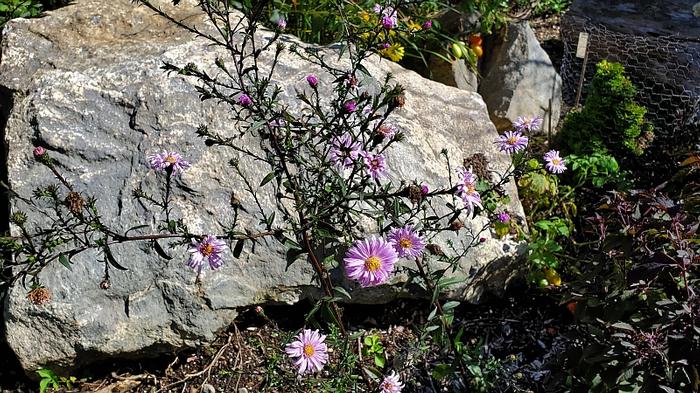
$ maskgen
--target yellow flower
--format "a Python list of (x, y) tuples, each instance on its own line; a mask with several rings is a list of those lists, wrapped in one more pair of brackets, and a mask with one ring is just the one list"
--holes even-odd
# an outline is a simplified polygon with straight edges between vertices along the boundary
[(422, 25), (412, 20), (410, 20), (407, 22), (407, 26), (411, 32), (414, 32), (422, 30)]
[(399, 44), (393, 43), (388, 48), (382, 49), (379, 51), (381, 55), (395, 62), (399, 61), (403, 58), (404, 54), (404, 47)]
[(363, 11), (359, 13), (359, 17), (364, 21), (367, 22), (369, 22), (370, 18), (370, 14), (366, 11)]

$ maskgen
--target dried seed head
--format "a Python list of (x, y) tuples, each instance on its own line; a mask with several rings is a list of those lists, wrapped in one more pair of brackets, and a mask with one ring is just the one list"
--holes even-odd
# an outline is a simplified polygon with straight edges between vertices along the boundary
[(51, 298), (51, 293), (47, 288), (43, 287), (36, 287), (29, 292), (27, 296), (30, 301), (36, 305), (41, 305), (45, 304), (49, 302)]
[(458, 231), (464, 227), (464, 223), (461, 220), (457, 219), (450, 223), (450, 229), (454, 231)]
[(407, 193), (409, 198), (413, 204), (419, 204), (423, 197), (423, 193), (422, 192), (421, 187), (420, 187), (416, 185), (410, 185), (406, 190)]
[(432, 255), (443, 256), (445, 255), (439, 245), (431, 243), (426, 246), (426, 248)]
[(463, 164), (465, 168), (471, 168), (472, 173), (479, 179), (491, 182), (491, 175), (488, 169), (489, 164), (488, 160), (484, 154), (480, 153), (476, 153), (469, 157), (464, 159)]
[(64, 204), (68, 207), (69, 211), (75, 215), (78, 215), (82, 210), (85, 204), (85, 202), (78, 192), (72, 191), (67, 195)]

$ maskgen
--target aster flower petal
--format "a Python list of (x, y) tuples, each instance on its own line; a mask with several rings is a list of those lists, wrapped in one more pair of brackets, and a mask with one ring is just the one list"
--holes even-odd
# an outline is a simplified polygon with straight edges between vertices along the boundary
[(565, 163), (565, 159), (561, 158), (559, 152), (555, 150), (550, 150), (542, 157), (546, 162), (546, 169), (555, 174), (560, 174), (567, 170)]
[(426, 246), (426, 242), (424, 238), (419, 235), (411, 225), (407, 225), (402, 228), (396, 228), (391, 231), (387, 238), (388, 242), (393, 246), (399, 257), (416, 257), (421, 255)]
[(326, 336), (321, 334), (317, 331), (313, 331), (309, 329), (305, 329), (296, 336), (296, 340), (288, 344), (285, 348), (285, 353), (292, 359), (293, 363), (298, 369), (300, 375), (307, 373), (317, 372), (323, 369), (328, 360), (327, 346), (324, 342)]
[(359, 282), (362, 287), (367, 287), (379, 285), (385, 283), (394, 269), (394, 266), (398, 259), (398, 255), (393, 246), (383, 239), (375, 237), (356, 241), (354, 245), (349, 249), (344, 260), (344, 264), (346, 275), (350, 278)]

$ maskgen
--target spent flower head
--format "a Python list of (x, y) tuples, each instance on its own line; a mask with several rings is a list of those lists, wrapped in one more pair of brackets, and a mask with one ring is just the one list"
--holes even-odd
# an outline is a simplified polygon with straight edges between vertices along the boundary
[(543, 157), (546, 162), (546, 168), (551, 172), (556, 174), (560, 174), (564, 172), (567, 168), (565, 165), (565, 160), (560, 157), (560, 153), (556, 150), (549, 150)]
[(191, 254), (187, 264), (191, 268), (199, 272), (201, 272), (203, 268), (205, 259), (207, 260), (211, 269), (214, 270), (220, 268), (223, 264), (223, 260), (221, 256), (225, 250), (226, 246), (225, 242), (216, 238), (215, 236), (210, 234), (206, 236), (199, 242), (193, 240), (191, 245), (188, 250)]
[(298, 369), (298, 374), (301, 375), (308, 373), (320, 372), (328, 361), (328, 350), (327, 346), (324, 342), (326, 337), (317, 330), (305, 329), (296, 336), (296, 340), (286, 345), (285, 350), (286, 354), (293, 360), (294, 364)]
[(394, 269), (394, 266), (398, 259), (398, 254), (392, 245), (383, 239), (375, 237), (356, 241), (354, 245), (348, 250), (344, 259), (344, 267), (348, 277), (359, 282), (362, 287), (369, 287), (379, 285), (385, 283)]
[(507, 154), (512, 154), (525, 149), (528, 144), (528, 138), (522, 135), (522, 132), (518, 131), (506, 131), (504, 134), (499, 136), (494, 143), (497, 144), (499, 151), (509, 153)]
[(412, 225), (407, 225), (402, 228), (394, 228), (387, 237), (388, 242), (394, 247), (399, 257), (416, 257), (421, 255), (426, 245), (425, 239), (419, 235)]
[(163, 152), (154, 154), (148, 157), (149, 166), (150, 168), (160, 172), (165, 172), (170, 171), (171, 176), (182, 173), (185, 170), (191, 167), (191, 165), (188, 161), (184, 160), (180, 154), (176, 152), (164, 150)]

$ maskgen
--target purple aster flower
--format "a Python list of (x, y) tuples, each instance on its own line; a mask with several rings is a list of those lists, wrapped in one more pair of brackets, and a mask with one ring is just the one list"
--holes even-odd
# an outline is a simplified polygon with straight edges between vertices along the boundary
[(528, 138), (522, 135), (521, 131), (506, 131), (504, 134), (499, 136), (494, 143), (498, 144), (499, 151), (504, 152), (511, 154), (522, 150), (526, 148), (528, 144)]
[(287, 25), (287, 21), (283, 18), (279, 18), (277, 22), (277, 26), (280, 30), (284, 30), (285, 29)]
[(316, 75), (311, 74), (309, 75), (308, 75), (306, 79), (308, 84), (312, 87), (314, 88), (317, 87), (318, 83), (318, 79)]
[(385, 156), (382, 153), (376, 154), (367, 151), (363, 151), (365, 152), (360, 153), (364, 160), (367, 170), (372, 178), (375, 179), (384, 175), (386, 171)]
[(286, 126), (287, 122), (283, 119), (274, 119), (276, 120), (271, 120), (268, 124), (269, 126), (273, 128), (282, 127)]
[(208, 259), (209, 266), (213, 270), (220, 268), (223, 264), (223, 260), (220, 255), (225, 251), (226, 245), (224, 241), (218, 239), (213, 235), (208, 235), (203, 238), (201, 242), (197, 242), (193, 240), (191, 245), (188, 250), (191, 254), (189, 259), (187, 265), (198, 272), (201, 272), (204, 264), (204, 259)]
[(393, 371), (385, 377), (382, 382), (380, 386), (381, 390), (381, 393), (401, 393), (401, 391), (404, 386), (401, 382), (398, 374), (394, 371)]
[(501, 223), (506, 223), (510, 221), (510, 215), (506, 212), (499, 212), (497, 216), (497, 220)]
[(540, 130), (543, 123), (543, 119), (538, 116), (531, 117), (527, 116), (519, 116), (513, 123), (513, 125), (517, 131), (521, 132), (536, 131)]
[(238, 103), (243, 106), (246, 107), (251, 105), (252, 104), (252, 100), (246, 93), (242, 94), (238, 97)]
[(285, 353), (293, 359), (294, 364), (298, 369), (299, 376), (308, 373), (320, 372), (328, 361), (327, 345), (324, 342), (326, 336), (319, 333), (318, 330), (313, 331), (309, 329), (305, 329), (296, 336), (296, 340), (286, 345), (285, 349)]
[(387, 49), (391, 46), (389, 42), (384, 42), (379, 44), (379, 49)]
[(357, 241), (348, 251), (344, 259), (344, 265), (347, 276), (359, 282), (362, 287), (367, 287), (379, 285), (385, 283), (394, 269), (394, 266), (398, 259), (398, 255), (393, 246), (382, 238), (370, 237), (372, 238)]
[(46, 154), (46, 149), (40, 146), (37, 147), (33, 149), (33, 156), (36, 158), (34, 159), (38, 159), (42, 158), (43, 155)]
[(377, 133), (381, 134), (385, 139), (389, 139), (393, 137), (397, 132), (398, 130), (396, 126), (392, 124), (384, 123), (376, 129)]
[(170, 152), (165, 150), (161, 153), (154, 154), (148, 157), (149, 167), (157, 171), (165, 171), (170, 170), (172, 175), (180, 174), (186, 169), (190, 168), (191, 164), (187, 161), (183, 159), (181, 155), (175, 152)]
[(560, 174), (564, 172), (567, 168), (565, 165), (565, 160), (560, 157), (560, 153), (555, 150), (551, 150), (546, 153), (543, 157), (546, 162), (547, 162), (546, 167), (549, 171), (556, 174)]
[(427, 195), (429, 193), (429, 189), (428, 185), (424, 184), (422, 184), (421, 187), (421, 192), (423, 195)]
[(397, 22), (396, 18), (392, 18), (391, 16), (383, 16), (382, 19), (382, 27), (387, 30), (390, 30), (397, 27)]
[(357, 106), (356, 102), (351, 100), (351, 101), (346, 102), (343, 106), (343, 108), (346, 112), (350, 113), (354, 112), (357, 108)]
[(402, 228), (394, 228), (387, 237), (388, 242), (392, 245), (397, 252), (399, 257), (408, 257), (406, 258), (415, 257), (421, 255), (426, 245), (425, 239), (419, 235), (414, 229), (412, 225), (407, 225)]
[(475, 205), (483, 209), (480, 196), (476, 189), (477, 177), (469, 170), (465, 168), (461, 168), (459, 171), (459, 176), (460, 182), (457, 186), (457, 195), (461, 197), (465, 205), (465, 208), (469, 211), (470, 215), (474, 210)]
[(359, 142), (354, 141), (351, 135), (346, 133), (343, 136), (334, 138), (330, 152), (330, 161), (341, 169), (348, 168), (353, 166), (360, 153), (361, 145)]
[(428, 30), (432, 28), (433, 23), (432, 20), (427, 20), (429, 21), (424, 22), (422, 26), (422, 27), (424, 30)]

